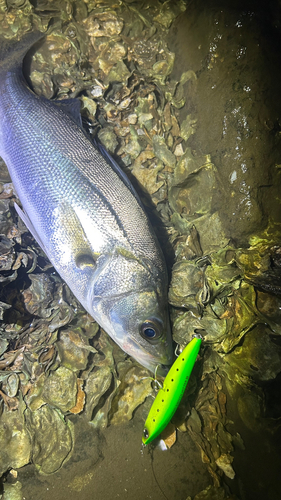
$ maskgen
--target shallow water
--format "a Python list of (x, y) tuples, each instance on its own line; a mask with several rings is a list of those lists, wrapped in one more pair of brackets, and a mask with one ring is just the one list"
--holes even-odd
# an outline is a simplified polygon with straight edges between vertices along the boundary
[(281, 222), (280, 204), (276, 204), (275, 194), (280, 188), (280, 178), (275, 166), (280, 160), (280, 141), (279, 134), (281, 105), (279, 84), (280, 78), (280, 12), (276, 2), (245, 2), (235, 1), (229, 6), (225, 1), (213, 2), (191, 2), (185, 13), (175, 21), (171, 43), (171, 49), (177, 53), (174, 70), (176, 79), (182, 73), (183, 65), (194, 70), (198, 77), (196, 89), (186, 105), (181, 111), (182, 119), (187, 112), (195, 112), (198, 119), (198, 128), (189, 143), (195, 150), (206, 154), (210, 153), (212, 160), (218, 169), (221, 181), (214, 204), (218, 209), (222, 218), (227, 235), (240, 245), (247, 242), (250, 234), (265, 229), (269, 216)]
[[(182, 72), (183, 66), (192, 67), (198, 76), (198, 84), (187, 104), (188, 112), (194, 112), (198, 118), (198, 128), (189, 143), (195, 150), (210, 154), (218, 170), (222, 182), (214, 202), (219, 212), (227, 235), (240, 246), (246, 245), (250, 235), (265, 228), (269, 219), (281, 222), (280, 204), (276, 202), (280, 188), (280, 176), (276, 168), (281, 156), (280, 141), (280, 117), (281, 108), (280, 87), (280, 8), (276, 2), (232, 2), (231, 6), (225, 2), (190, 2), (189, 8), (174, 24), (170, 47), (177, 55), (175, 62), (175, 79)], [(227, 415), (234, 423), (233, 429), (239, 432), (244, 440), (245, 450), (235, 449), (233, 466), (236, 472), (235, 480), (227, 480), (232, 492), (243, 500), (278, 500), (281, 495), (281, 485), (279, 474), (281, 463), (281, 434), (280, 429), (274, 436), (265, 431), (255, 432), (244, 425), (237, 411), (235, 402), (227, 395)], [(280, 400), (281, 379), (279, 375), (275, 381), (267, 383), (269, 408), (267, 413), (273, 420), (279, 418), (281, 409)], [(181, 117), (185, 117), (187, 109), (181, 109)]]
[[(194, 70), (197, 76), (197, 84), (188, 86), (188, 101), (179, 113), (181, 122), (191, 112), (198, 119), (196, 132), (188, 141), (188, 145), (199, 154), (209, 154), (218, 171), (220, 180), (213, 201), (212, 211), (219, 211), (226, 236), (239, 246), (247, 246), (250, 236), (263, 230), (271, 219), (281, 224), (280, 204), (276, 203), (277, 194), (280, 190), (280, 178), (276, 164), (281, 163), (280, 139), (281, 121), (281, 100), (279, 96), (280, 68), (280, 9), (276, 2), (262, 4), (239, 2), (232, 3), (231, 9), (227, 2), (189, 2), (187, 10), (177, 18), (171, 29), (168, 46), (176, 55), (172, 78), (178, 80), (183, 71)], [(95, 499), (99, 500), (125, 498), (137, 500), (148, 499), (184, 500), (197, 494), (213, 483), (206, 466), (201, 460), (200, 452), (187, 432), (178, 432), (176, 444), (168, 451), (142, 449), (141, 442), (143, 425), (151, 404), (151, 397), (137, 410), (131, 422), (97, 430), (80, 416), (71, 417), (75, 425), (75, 447), (69, 459), (57, 473), (47, 476), (38, 474), (32, 464), (19, 469), (17, 478), (22, 484), (22, 500)], [(232, 480), (224, 477), (224, 484), (241, 500), (279, 500), (281, 496), (281, 485), (279, 480), (281, 435), (280, 430), (273, 435), (267, 430), (254, 431), (246, 427), (239, 415), (235, 403), (228, 393), (226, 405), (229, 431), (233, 434), (240, 432), (246, 449), (235, 448), (233, 467), (237, 476)], [(267, 417), (273, 421), (280, 418), (281, 405), (278, 397), (281, 387), (280, 374), (274, 382), (267, 382)], [(4, 485), (15, 483), (15, 478), (7, 472)], [(140, 2), (130, 2), (142, 12)]]
[(19, 478), (23, 486), (23, 497), (27, 500), (50, 500), (76, 499), (87, 500), (92, 498), (103, 499), (114, 499), (123, 498), (140, 500), (145, 499), (161, 500), (166, 497), (170, 499), (176, 498), (180, 500), (186, 500), (187, 493), (193, 496), (201, 489), (209, 484), (209, 477), (192, 440), (185, 434), (180, 435), (177, 446), (166, 452), (157, 449), (149, 453), (147, 449), (143, 449), (140, 440), (145, 412), (141, 409), (129, 424), (117, 426), (112, 426), (98, 432), (89, 425), (78, 424), (77, 443), (71, 458), (59, 472), (54, 475), (48, 476), (34, 475), (34, 470), (32, 466), (27, 466), (20, 471)]

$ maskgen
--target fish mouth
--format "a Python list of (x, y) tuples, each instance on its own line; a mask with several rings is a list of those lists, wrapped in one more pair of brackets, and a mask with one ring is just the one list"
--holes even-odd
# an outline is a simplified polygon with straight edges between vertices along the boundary
[(152, 372), (155, 378), (158, 377), (165, 378), (167, 375), (172, 365), (172, 363), (169, 364), (169, 365), (158, 363), (155, 361), (152, 363), (147, 362), (147, 363), (142, 360), (140, 360), (137, 356), (133, 356), (136, 361), (151, 372)]
[[(136, 339), (130, 339), (129, 343), (121, 345), (119, 344), (122, 349), (135, 359), (135, 360), (154, 374), (164, 377), (166, 376), (173, 363), (173, 354), (168, 352), (164, 355), (156, 357), (151, 353), (145, 349), (142, 345), (138, 343)], [(167, 358), (167, 363), (165, 362)]]

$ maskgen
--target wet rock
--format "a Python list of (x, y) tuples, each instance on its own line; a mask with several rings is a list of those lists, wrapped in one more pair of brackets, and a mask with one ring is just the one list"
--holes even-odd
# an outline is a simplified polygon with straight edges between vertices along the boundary
[(8, 397), (12, 398), (16, 396), (18, 392), (19, 386), (19, 378), (17, 374), (15, 373), (11, 373), (7, 378), (3, 387)]
[(130, 73), (127, 67), (123, 61), (120, 61), (111, 68), (108, 74), (105, 78), (103, 83), (107, 86), (108, 85), (112, 82), (126, 82), (130, 76)]
[(2, 497), (2, 500), (23, 500), (22, 488), (22, 484), (18, 481), (17, 480), (14, 484), (6, 483), (5, 484), (4, 489), (4, 493)]
[(156, 156), (157, 157), (165, 164), (171, 167), (174, 167), (176, 163), (176, 159), (172, 152), (169, 150), (165, 143), (165, 139), (159, 136), (154, 136), (153, 139), (153, 149)]
[(0, 438), (1, 442), (0, 471), (1, 475), (10, 468), (19, 468), (29, 463), (32, 451), (32, 444), (30, 436), (25, 424), (24, 411), (25, 413), (25, 405), (23, 401), (21, 401), (19, 407), (13, 411), (9, 411), (5, 405), (5, 407), (0, 419)]
[(194, 134), (196, 131), (196, 127), (197, 119), (192, 116), (193, 115), (188, 115), (186, 119), (182, 122), (180, 132), (180, 136), (186, 141), (188, 140), (190, 136)]
[[(192, 500), (238, 500), (236, 496), (234, 495), (229, 496), (225, 491), (226, 490), (222, 487), (218, 487), (209, 485), (205, 490), (204, 490), (196, 495)], [(191, 500), (191, 497), (187, 497), (187, 500)]]
[(50, 316), (52, 311), (50, 307), (53, 297), (54, 286), (51, 280), (47, 274), (30, 274), (29, 279), (31, 280), (31, 284), (29, 288), (23, 291), (24, 302), (26, 307), (27, 311), (38, 316), (45, 318)]
[(86, 400), (85, 415), (87, 420), (95, 427), (106, 427), (109, 422), (109, 415), (112, 399), (116, 392), (118, 386), (120, 382), (117, 380), (114, 360), (113, 355), (113, 347), (107, 336), (101, 331), (98, 342), (99, 350), (94, 359), (92, 371), (84, 375), (87, 379), (84, 388), (86, 396)]
[(112, 129), (108, 127), (109, 128), (102, 129), (98, 134), (98, 136), (101, 142), (106, 148), (109, 152), (114, 153), (118, 145), (118, 141), (117, 140), (116, 135)]
[(118, 391), (116, 395), (116, 401), (112, 403), (112, 409), (113, 415), (110, 421), (111, 424), (118, 424), (131, 419), (136, 408), (145, 401), (146, 397), (152, 393), (151, 384), (151, 380), (146, 370), (138, 367), (132, 367), (126, 374), (118, 388)]
[(45, 404), (45, 405), (33, 412), (27, 408), (25, 415), (28, 430), (30, 434), (32, 443), (32, 451), (31, 458), (36, 468), (43, 474), (50, 474), (58, 470), (70, 455), (73, 445), (73, 440), (71, 426), (71, 422), (65, 422), (63, 416), (60, 411)]
[(216, 460), (216, 464), (222, 469), (226, 476), (230, 478), (230, 479), (234, 479), (235, 475), (235, 473), (233, 469), (231, 464), (233, 461), (233, 457), (229, 455), (225, 454), (223, 454)]
[(172, 272), (172, 279), (169, 294), (169, 302), (176, 307), (184, 307), (187, 309), (196, 309), (198, 301), (196, 297), (198, 293), (202, 288), (204, 283), (204, 272), (192, 261), (184, 261), (178, 261), (174, 266)]
[[(87, 419), (92, 420), (94, 410), (98, 405), (101, 402), (100, 406), (102, 407), (105, 402), (104, 396), (110, 389), (113, 382), (113, 377), (111, 369), (108, 367), (101, 367), (94, 372), (90, 374), (87, 380), (85, 388), (85, 392), (87, 397), (86, 416)], [(110, 408), (108, 408), (103, 412), (103, 416), (101, 416), (101, 411), (97, 422), (99, 426), (101, 417), (105, 421), (104, 426), (106, 426), (108, 417), (107, 414)]]
[(214, 343), (219, 349), (221, 340), (226, 337), (227, 329), (227, 323), (225, 319), (218, 319), (210, 307), (207, 307), (204, 312), (204, 315), (201, 317), (200, 313), (195, 309), (179, 313), (174, 317), (173, 332), (174, 340), (181, 345), (184, 345), (192, 339), (192, 336), (195, 330), (200, 331), (209, 342)]
[(189, 220), (194, 220), (203, 215), (210, 212), (214, 188), (216, 184), (215, 169), (211, 163), (209, 157), (201, 157), (195, 158), (188, 149), (177, 164), (173, 175), (170, 180), (168, 200), (173, 210)]
[(95, 37), (112, 37), (116, 35), (120, 34), (123, 28), (123, 21), (117, 18), (117, 16), (114, 11), (109, 12), (99, 13), (93, 11), (83, 22), (84, 27), (86, 31), (90, 37), (91, 41), (95, 42)]
[(88, 361), (88, 357), (90, 352), (95, 353), (97, 352), (89, 343), (88, 339), (83, 334), (80, 329), (69, 329), (69, 328), (61, 332), (59, 340), (56, 344), (59, 353), (62, 366), (64, 366), (72, 371), (77, 372), (86, 368)]
[(74, 414), (76, 414), (81, 413), (84, 409), (85, 405), (85, 401), (86, 397), (84, 390), (83, 391), (84, 382), (83, 380), (78, 378), (77, 381), (77, 391), (76, 402), (75, 406), (69, 409), (70, 412)]
[(138, 157), (142, 150), (139, 139), (138, 140), (138, 135), (134, 128), (130, 125), (130, 137), (128, 141), (124, 147), (121, 149), (125, 152), (129, 155), (130, 155), (131, 159), (134, 159)]
[(243, 422), (247, 428), (253, 432), (259, 433), (265, 426), (262, 418), (264, 409), (264, 400), (262, 396), (256, 392), (244, 389), (242, 395), (240, 395), (237, 401), (237, 408), (240, 416)]
[[(12, 307), (12, 306), (1, 301), (0, 302), (0, 319), (3, 320), (3, 316), (4, 312)], [(4, 351), (5, 353), (5, 346), (4, 348), (6, 341), (3, 339), (1, 339), (0, 342), (0, 356)]]
[(158, 22), (166, 28), (169, 28), (174, 20), (180, 13), (185, 11), (186, 7), (186, 5), (184, 1), (181, 0), (175, 4), (172, 2), (165, 2), (162, 6), (159, 13), (154, 17), (154, 21)]
[(49, 377), (45, 380), (44, 387), (42, 393), (42, 399), (50, 405), (60, 410), (64, 413), (68, 411), (70, 408), (74, 407), (76, 403), (77, 389), (77, 378), (74, 372), (62, 366), (56, 370), (50, 373)]
[[(57, 29), (44, 40), (31, 60), (31, 80), (36, 93), (49, 97), (75, 97), (82, 94), (83, 112), (91, 122), (90, 131), (99, 127), (98, 137), (108, 150), (116, 153), (136, 180), (140, 196), (144, 195), (157, 207), (175, 255), (169, 298), (172, 312), (174, 340), (183, 346), (190, 341), (194, 331), (201, 331), (205, 340), (204, 362), (199, 358), (190, 393), (191, 414), (183, 426), (188, 429), (216, 486), (197, 494), (196, 500), (224, 500), (228, 497), (220, 486), (223, 474), (232, 477), (232, 445), (238, 440), (228, 432), (227, 397), (222, 388), (222, 377), (230, 394), (236, 401), (240, 417), (248, 428), (262, 430), (267, 425), (264, 418), (265, 399), (259, 383), (273, 379), (279, 373), (280, 353), (272, 334), (280, 335), (279, 302), (276, 293), (280, 292), (276, 235), (276, 228), (251, 240), (252, 247), (240, 249), (228, 246), (229, 237), (217, 208), (215, 194), (221, 192), (221, 180), (209, 154), (202, 156), (185, 145), (196, 132), (196, 114), (183, 107), (196, 85), (197, 77), (192, 69), (183, 73), (177, 81), (171, 77), (176, 55), (168, 49), (165, 34), (176, 16), (186, 8), (186, 2), (165, 2), (158, 6), (150, 4), (143, 15), (130, 1), (125, 4), (133, 22), (125, 23), (116, 2), (108, 1), (104, 10), (99, 2), (76, 2), (72, 4), (62, 1), (59, 9), (52, 7), (63, 22), (63, 30)], [(1, 402), (0, 432), (4, 450), (0, 460), (2, 473), (10, 467), (20, 467), (32, 459), (38, 469), (48, 474), (58, 470), (71, 453), (72, 439), (70, 424), (65, 422), (63, 413), (76, 413), (70, 419), (78, 418), (82, 412), (92, 429), (128, 420), (150, 391), (150, 381), (142, 369), (133, 365), (116, 349), (98, 329), (87, 321), (71, 294), (55, 274), (48, 275), (49, 263), (15, 214), (12, 205), (13, 191), (4, 165), (0, 163), (0, 178), (5, 184), (0, 186), (0, 281), (6, 285), (15, 280), (13, 292), (6, 286), (0, 302), (1, 336), (0, 342)], [(0, 5), (1, 30), (7, 38), (19, 36), (31, 28), (31, 17), (43, 29), (53, 15), (42, 2), (36, 8), (26, 0)], [(233, 195), (229, 201), (230, 210), (235, 212), (239, 198), (242, 233), (248, 234), (248, 219), (252, 219), (257, 230), (263, 218), (260, 205), (254, 202), (252, 189), (233, 173), (229, 181), (233, 183)], [(72, 485), (74, 491), (79, 491), (87, 476), (81, 475)], [(185, 120), (178, 120), (180, 107)]]
[(206, 215), (199, 218), (194, 221), (195, 226), (200, 235), (200, 241), (204, 254), (208, 254), (212, 252), (217, 251), (227, 246), (229, 242), (229, 238), (225, 234), (222, 222), (218, 212), (216, 212), (211, 215)]
[(224, 358), (225, 363), (229, 364), (237, 373), (239, 372), (256, 381), (262, 381), (271, 380), (275, 378), (281, 370), (281, 348), (273, 342), (271, 340), (270, 332), (264, 325), (257, 325), (255, 328), (248, 332), (244, 339), (243, 344), (235, 349), (232, 353), (226, 355)]
[[(141, 161), (144, 157), (143, 153), (140, 154), (138, 159), (133, 163), (132, 173), (142, 187), (145, 192), (151, 196), (152, 200), (156, 205), (159, 200), (155, 195), (165, 184), (164, 179), (160, 179), (159, 173), (163, 170), (163, 164), (155, 165), (153, 169), (144, 167)], [(149, 150), (145, 156), (145, 160), (146, 159), (154, 157), (153, 153)]]
[(4, 235), (0, 235), (0, 269), (1, 271), (10, 270), (14, 262), (15, 258), (15, 253), (13, 249), (13, 241), (9, 239)]

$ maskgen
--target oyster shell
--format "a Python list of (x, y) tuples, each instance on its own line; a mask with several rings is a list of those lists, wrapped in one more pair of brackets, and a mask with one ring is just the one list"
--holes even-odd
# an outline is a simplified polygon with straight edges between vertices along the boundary
[(72, 427), (70, 421), (64, 421), (63, 416), (58, 409), (54, 409), (48, 405), (44, 405), (33, 412), (29, 409), (26, 410), (25, 415), (26, 422), (29, 433), (32, 437), (32, 461), (37, 469), (44, 474), (51, 474), (59, 469), (69, 456), (71, 452), (73, 445)]
[[(203, 359), (199, 359), (194, 376), (189, 385), (188, 402), (183, 402), (184, 411), (179, 413), (179, 428), (187, 430), (198, 447), (215, 485), (196, 495), (195, 499), (225, 500), (229, 497), (221, 486), (223, 474), (233, 479), (232, 457), (233, 447), (244, 442), (229, 431), (226, 394), (222, 383), (236, 403), (240, 418), (249, 429), (259, 431), (269, 427), (265, 412), (264, 383), (275, 378), (280, 372), (280, 347), (274, 336), (280, 335), (280, 237), (277, 226), (270, 222), (264, 233), (252, 235), (248, 245), (238, 248), (229, 240), (215, 196), (222, 188), (221, 178), (209, 155), (203, 155), (194, 148), (198, 117), (187, 101), (197, 87), (197, 73), (190, 69), (174, 80), (175, 54), (169, 50), (166, 36), (173, 20), (186, 9), (186, 2), (148, 2), (143, 13), (131, 1), (119, 2), (112, 0), (61, 2), (59, 8), (52, 2), (31, 3), (27, 0), (0, 3), (1, 33), (7, 38), (19, 37), (32, 27), (32, 20), (43, 31), (53, 15), (60, 18), (63, 28), (55, 28), (32, 57), (30, 76), (35, 92), (48, 98), (81, 97), (83, 105), (82, 115), (92, 122), (88, 127), (90, 133), (94, 132), (109, 151), (116, 153), (129, 176), (135, 181), (145, 204), (153, 207), (155, 218), (161, 217), (163, 228), (156, 227), (163, 247), (174, 258), (169, 296), (175, 341), (184, 347), (196, 330), (203, 334), (206, 346)], [(0, 461), (1, 474), (11, 467), (21, 467), (31, 460), (42, 473), (49, 474), (59, 469), (72, 452), (74, 436), (70, 419), (85, 418), (94, 427), (118, 424), (131, 418), (135, 409), (151, 392), (148, 374), (128, 360), (81, 310), (74, 297), (55, 274), (45, 257), (16, 216), (13, 207), (14, 193), (5, 167), (0, 163), (0, 279), (2, 286), (0, 297), (1, 336), (0, 340), (1, 398), (0, 432), (3, 452)], [(241, 183), (238, 195), (235, 174), (230, 178), (234, 194), (229, 200), (230, 207), (237, 205), (237, 196), (242, 203), (239, 214), (252, 198), (246, 185)], [(262, 218), (260, 206), (253, 201), (246, 217), (252, 216), (258, 229)], [(234, 115), (233, 120), (247, 136), (246, 129)], [(213, 53), (208, 67), (217, 63)], [(186, 419), (187, 407), (191, 415)]]
[(5, 406), (0, 419), (0, 435), (2, 450), (0, 460), (0, 474), (2, 475), (8, 469), (11, 467), (15, 468), (19, 468), (29, 463), (32, 451), (32, 447), (30, 435), (25, 423), (25, 419), (24, 415), (26, 407), (25, 403), (21, 400), (18, 408), (13, 411), (9, 411)]
[[(151, 394), (151, 381), (149, 377), (147, 377), (147, 371), (137, 367), (132, 367), (123, 378), (116, 395), (116, 404), (113, 399), (112, 408), (113, 415), (110, 422), (112, 424), (118, 424), (131, 419), (136, 408), (146, 400), (147, 396)], [(114, 408), (115, 404), (118, 405), (116, 409)]]

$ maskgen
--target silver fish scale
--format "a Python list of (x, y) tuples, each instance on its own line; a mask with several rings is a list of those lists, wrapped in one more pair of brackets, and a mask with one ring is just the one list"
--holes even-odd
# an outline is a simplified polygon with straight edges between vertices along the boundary
[[(24, 97), (23, 93), (23, 81), (19, 80), (17, 86), (13, 75), (13, 86), (9, 85), (9, 77), (1, 105), (2, 116), (5, 116), (5, 126), (8, 130), (13, 125), (14, 139), (5, 141), (5, 156), (9, 155), (9, 163), (17, 165), (17, 171), (10, 171), (19, 197), (25, 200), (24, 207), (28, 214), (30, 210), (41, 213), (41, 222), (43, 233), (50, 237), (50, 215), (61, 199), (67, 199), (76, 205), (85, 207), (90, 199), (91, 209), (95, 206), (96, 215), (102, 222), (101, 229), (108, 244), (112, 245), (112, 238), (129, 250), (154, 262), (160, 272), (164, 271), (161, 255), (146, 215), (133, 195), (112, 168), (90, 142), (78, 125), (62, 110), (47, 100), (38, 98), (24, 85)], [(44, 201), (47, 192), (48, 204)], [(15, 123), (15, 108), (17, 112), (17, 118)], [(48, 221), (47, 226), (43, 221)]]
[[(17, 210), (59, 273), (85, 308), (117, 343), (125, 351), (152, 371), (160, 364), (159, 373), (165, 374), (172, 361), (173, 352), (167, 305), (167, 273), (163, 255), (148, 219), (133, 189), (110, 158), (106, 160), (99, 150), (93, 145), (80, 126), (75, 113), (69, 109), (69, 104), (49, 101), (35, 95), (28, 87), (21, 73), (21, 60), (27, 49), (43, 35), (29, 32), (23, 41), (13, 44), (14, 56), (10, 50), (11, 63), (3, 55), (5, 51), (0, 52), (0, 153), (7, 165), (17, 193), (25, 211)], [(155, 339), (151, 340), (151, 331), (155, 331)]]

